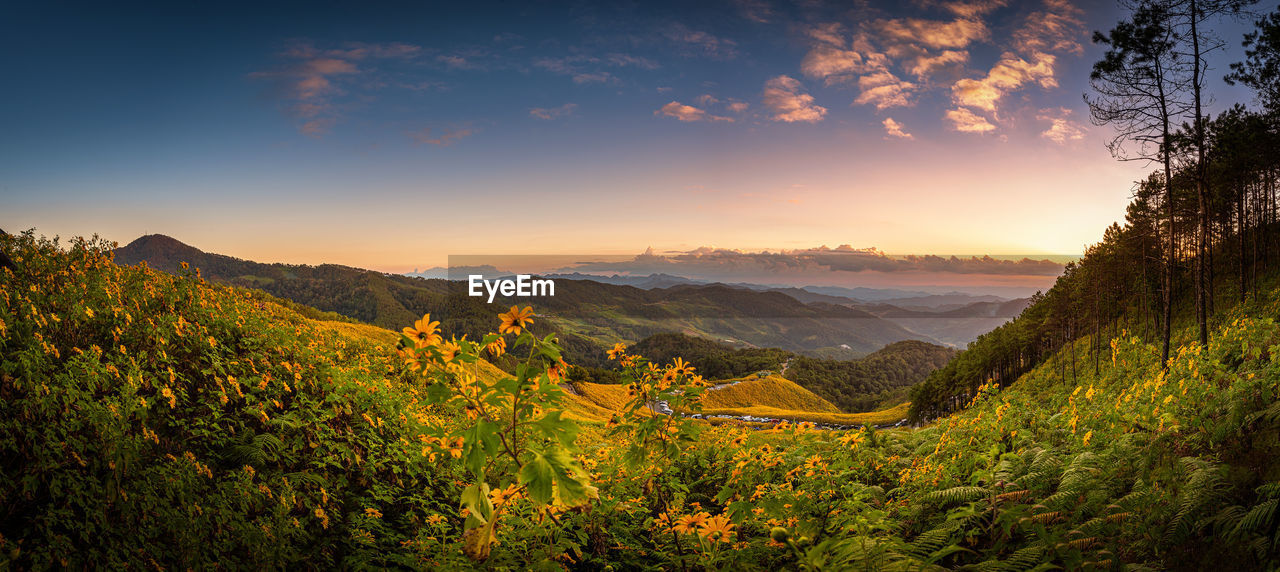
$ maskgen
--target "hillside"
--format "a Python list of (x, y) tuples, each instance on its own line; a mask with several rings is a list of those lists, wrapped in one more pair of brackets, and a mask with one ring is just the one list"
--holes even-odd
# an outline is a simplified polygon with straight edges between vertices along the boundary
[(862, 358), (847, 360), (815, 358), (772, 349), (736, 348), (711, 340), (676, 334), (659, 334), (643, 340), (630, 349), (636, 353), (664, 363), (679, 357), (698, 367), (698, 372), (708, 379), (719, 380), (742, 377), (762, 371), (780, 372), (786, 364), (785, 377), (837, 406), (842, 412), (867, 412), (888, 401), (900, 402), (906, 400), (906, 389), (926, 379), (933, 371), (946, 365), (956, 352), (949, 348), (918, 341), (904, 341), (890, 344)]
[(771, 348), (736, 348), (725, 343), (703, 337), (692, 336), (681, 333), (660, 333), (642, 339), (631, 348), (633, 352), (661, 363), (667, 363), (678, 357), (683, 358), (697, 367), (699, 373), (709, 380), (724, 380), (739, 378), (765, 370), (779, 371), (785, 362), (795, 356), (792, 352)]
[(932, 372), (946, 365), (957, 354), (953, 349), (917, 341), (904, 341), (889, 345), (861, 359), (845, 361), (815, 359), (801, 356), (793, 360), (787, 369), (786, 377), (833, 403), (845, 412), (867, 412), (888, 401), (900, 402), (906, 400), (905, 390), (928, 378)]
[(750, 377), (738, 380), (726, 380), (706, 392), (701, 405), (706, 409), (721, 409), (763, 407), (771, 407), (776, 409), (801, 412), (838, 413), (839, 409), (834, 405), (808, 390), (788, 380), (776, 375), (763, 377)]
[[(604, 365), (604, 349), (619, 341), (634, 341), (661, 332), (687, 332), (717, 339), (731, 339), (755, 346), (801, 351), (845, 344), (865, 354), (898, 340), (928, 338), (856, 309), (831, 306), (810, 306), (782, 294), (737, 289), (721, 285), (693, 286), (686, 285), (648, 290), (587, 280), (559, 280), (556, 295), (537, 300), (539, 314), (561, 337), (571, 358), (584, 365)], [(205, 278), (232, 285), (262, 289), (272, 295), (393, 330), (429, 312), (449, 331), (476, 337), (483, 334), (492, 315), (514, 304), (528, 304), (530, 300), (498, 297), (493, 304), (465, 295), (463, 284), (439, 280), (427, 280), (336, 265), (314, 266), (258, 263), (205, 252), (163, 235), (148, 235), (114, 251), (118, 262), (125, 264), (147, 263), (153, 268), (172, 273), (179, 272), (183, 261), (200, 270)]]
[[(435, 449), (417, 438), (429, 426), (446, 421), (440, 411), (425, 406), (419, 385), (394, 352), (396, 335), (373, 326), (309, 319), (257, 292), (210, 285), (189, 272), (181, 276), (113, 264), (104, 245), (75, 241), (67, 251), (27, 236), (4, 240), (19, 268), (0, 272), (0, 394), (0, 472), (0, 536), (5, 544), (3, 563), (21, 569), (60, 567), (140, 568), (181, 562), (194, 567), (271, 568), (306, 560), (324, 568), (357, 561), (383, 566), (416, 562), (410, 554), (388, 555), (381, 548), (417, 538), (422, 518), (456, 499), (458, 470), (433, 462)], [(380, 540), (367, 544), (357, 533), (376, 525)], [(498, 371), (483, 366), (475, 371), (483, 380), (494, 380)], [(374, 524), (365, 509), (388, 514), (387, 520)]]

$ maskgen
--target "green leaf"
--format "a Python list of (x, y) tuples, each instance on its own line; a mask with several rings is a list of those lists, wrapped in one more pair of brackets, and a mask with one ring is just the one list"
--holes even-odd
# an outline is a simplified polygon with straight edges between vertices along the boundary
[(550, 502), (552, 498), (553, 482), (553, 469), (550, 463), (539, 451), (533, 458), (520, 469), (519, 476), (520, 483), (526, 486), (530, 497), (537, 505), (544, 505)]
[(563, 411), (558, 410), (547, 413), (534, 423), (547, 438), (556, 439), (563, 447), (572, 448), (580, 428), (577, 423), (571, 420), (562, 419)]
[(469, 513), (469, 520), (474, 517), (482, 524), (488, 522), (493, 513), (493, 506), (489, 496), (490, 488), (486, 482), (480, 481), (479, 483), (468, 486), (463, 492), (461, 496), (462, 506), (468, 509)]

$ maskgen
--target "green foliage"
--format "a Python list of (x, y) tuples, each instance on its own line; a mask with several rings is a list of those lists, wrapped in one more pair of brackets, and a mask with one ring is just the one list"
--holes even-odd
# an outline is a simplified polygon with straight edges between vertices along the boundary
[(903, 397), (902, 391), (924, 380), (934, 371), (946, 365), (956, 353), (952, 349), (924, 342), (909, 340), (891, 344), (861, 359), (846, 361), (822, 360), (800, 356), (792, 361), (787, 370), (787, 377), (838, 406), (842, 411), (851, 412), (870, 411), (896, 397)]
[[(344, 337), (252, 293), (210, 286), (192, 272), (180, 277), (113, 264), (103, 242), (76, 240), (65, 250), (29, 234), (4, 240), (3, 249), (18, 263), (17, 271), (0, 270), (0, 459), (0, 560), (18, 568), (74, 567), (147, 568), (161, 566), (277, 568), (304, 562), (329, 568), (343, 562), (377, 566), (418, 566), (416, 550), (462, 522), (455, 517), (427, 525), (427, 519), (452, 505), (458, 468), (428, 461), (416, 437), (438, 418), (420, 405), (416, 387), (402, 382), (403, 370), (377, 343)], [(381, 518), (370, 518), (364, 509), (379, 511)]]
[(679, 357), (694, 365), (703, 377), (710, 380), (721, 380), (744, 377), (762, 371), (779, 371), (784, 363), (796, 354), (775, 348), (734, 348), (714, 340), (677, 333), (660, 333), (648, 337), (635, 344), (630, 351), (660, 363), (667, 363)]

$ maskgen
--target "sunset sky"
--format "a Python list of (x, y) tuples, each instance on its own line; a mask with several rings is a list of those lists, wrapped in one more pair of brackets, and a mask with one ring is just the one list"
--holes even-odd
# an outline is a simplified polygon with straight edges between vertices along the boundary
[[(1087, 40), (1092, 29), (1108, 30), (1120, 16), (1111, 2), (1034, 1), (794, 2), (740, 0), (719, 2), (523, 4), (382, 3), (339, 9), (328, 3), (189, 5), (185, 3), (10, 6), (0, 27), (0, 57), (6, 85), (0, 96), (0, 228), (66, 236), (97, 234), (124, 244), (143, 234), (164, 233), (205, 250), (261, 261), (337, 263), (396, 272), (444, 264), (449, 254), (678, 251), (709, 247), (752, 251), (846, 245), (897, 254), (1072, 254), (1098, 239), (1106, 226), (1122, 218), (1131, 185), (1147, 167), (1113, 160), (1103, 146), (1110, 130), (1091, 126), (1083, 100), (1089, 68), (1102, 51)], [(1214, 64), (1215, 113), (1246, 96), (1220, 84), (1228, 62), (1241, 59), (1238, 26), (1223, 29), (1229, 47)]]

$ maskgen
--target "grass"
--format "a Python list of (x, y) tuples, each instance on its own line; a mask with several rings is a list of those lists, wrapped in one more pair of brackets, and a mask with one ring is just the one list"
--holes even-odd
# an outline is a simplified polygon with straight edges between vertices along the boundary
[(840, 413), (801, 411), (764, 406), (729, 408), (704, 408), (703, 413), (708, 416), (719, 415), (765, 417), (798, 421), (807, 421), (815, 423), (841, 425), (891, 425), (906, 418), (909, 403), (902, 403), (893, 407), (879, 411), (863, 413)]
[(582, 402), (610, 412), (604, 417), (606, 418), (615, 411), (621, 411), (631, 399), (625, 386), (612, 384), (601, 384), (586, 382), (574, 383), (574, 387), (578, 392), (578, 398)]
[(740, 382), (735, 385), (712, 391), (707, 391), (703, 398), (703, 409), (715, 409), (768, 407), (782, 410), (799, 411), (814, 413), (839, 413), (839, 409), (833, 404), (795, 383), (775, 375), (760, 379), (753, 376), (722, 382), (727, 383)]

